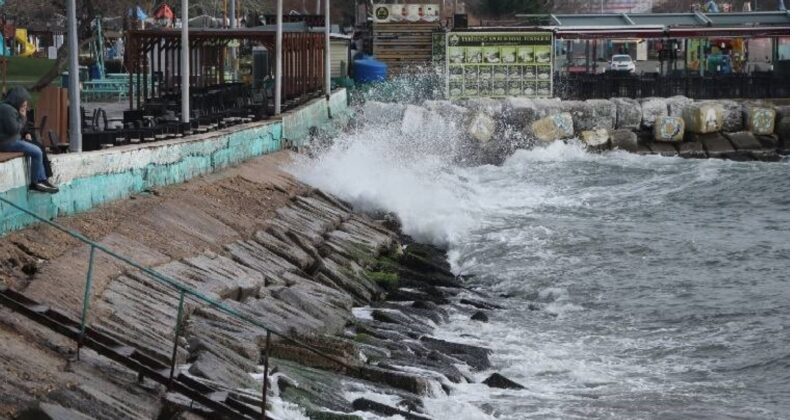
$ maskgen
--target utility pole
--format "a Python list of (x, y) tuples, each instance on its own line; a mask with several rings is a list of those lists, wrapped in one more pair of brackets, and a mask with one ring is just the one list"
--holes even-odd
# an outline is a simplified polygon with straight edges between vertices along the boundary
[(190, 51), (188, 27), (189, 23), (188, 0), (181, 0), (181, 15), (182, 17), (181, 40), (181, 103), (182, 123), (190, 123)]
[(282, 48), (283, 40), (283, 0), (277, 0), (277, 6), (276, 10), (277, 16), (276, 34), (275, 69), (275, 108), (274, 112), (276, 116), (281, 114), (282, 95), (282, 82), (283, 64), (282, 66), (283, 54)]
[(69, 83), (68, 87), (69, 97), (69, 119), (70, 123), (69, 140), (69, 147), (72, 152), (82, 152), (81, 113), (81, 107), (79, 83), (79, 64), (78, 60), (79, 50), (79, 46), (77, 30), (76, 5), (76, 0), (67, 0), (67, 30), (69, 53)]

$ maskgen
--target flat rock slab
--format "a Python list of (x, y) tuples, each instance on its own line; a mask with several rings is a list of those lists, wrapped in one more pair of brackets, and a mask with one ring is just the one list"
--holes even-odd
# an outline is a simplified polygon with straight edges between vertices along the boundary
[(729, 154), (731, 157), (735, 152), (733, 145), (724, 137), (718, 133), (710, 133), (712, 134), (697, 135), (698, 139), (703, 145), (709, 157), (714, 158), (727, 158)]
[(692, 142), (684, 142), (679, 145), (678, 149), (680, 157), (687, 158), (692, 158), (703, 159), (708, 157), (706, 152), (702, 143), (697, 141)]
[(763, 149), (762, 145), (751, 132), (745, 131), (734, 133), (724, 133), (724, 135), (732, 144), (736, 150), (741, 151), (748, 151), (761, 150)]
[(654, 142), (648, 145), (649, 149), (654, 153), (663, 156), (678, 156), (678, 151), (673, 143), (669, 143)]

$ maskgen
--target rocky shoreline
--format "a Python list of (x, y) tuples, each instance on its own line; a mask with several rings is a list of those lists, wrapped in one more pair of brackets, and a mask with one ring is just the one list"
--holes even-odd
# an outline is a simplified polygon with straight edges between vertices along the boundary
[[(446, 320), (450, 309), (467, 314), (472, 322), (482, 322), (499, 307), (491, 299), (466, 289), (463, 281), (452, 274), (443, 249), (417, 243), (401, 234), (392, 215), (364, 215), (336, 198), (289, 179), (263, 158), (230, 171), (227, 176), (168, 188), (151, 195), (98, 209), (65, 222), (76, 225), (103, 220), (108, 224), (90, 235), (113, 249), (126, 249), (156, 270), (289, 337), (311, 346), (331, 358), (325, 358), (287, 340), (273, 338), (270, 350), (270, 416), (288, 418), (300, 414), (312, 419), (361, 419), (364, 412), (413, 419), (429, 418), (423, 399), (451, 395), (454, 385), (473, 381), (471, 373), (491, 369), (489, 349), (433, 338), (434, 328)], [(86, 350), (79, 362), (66, 363), (72, 344), (49, 331), (0, 308), (0, 371), (7, 380), (0, 387), (0, 415), (57, 418), (65, 413), (76, 418), (214, 418), (213, 414), (156, 384)], [(233, 395), (255, 407), (260, 405), (266, 331), (235, 319), (203, 303), (187, 302), (184, 329), (176, 349), (180, 372)], [(97, 268), (91, 327), (110, 334), (160, 360), (167, 361), (171, 355), (178, 297), (174, 292), (136, 272), (101, 261)], [(84, 269), (73, 243), (56, 241), (49, 233), (32, 228), (12, 235), (4, 242), (8, 271), (25, 261), (27, 277), (3, 281), (30, 296), (71, 313), (76, 313)], [(245, 204), (220, 201), (211, 210), (204, 205), (225, 194), (226, 189), (258, 201)], [(496, 375), (486, 382), (491, 386), (517, 386)]]

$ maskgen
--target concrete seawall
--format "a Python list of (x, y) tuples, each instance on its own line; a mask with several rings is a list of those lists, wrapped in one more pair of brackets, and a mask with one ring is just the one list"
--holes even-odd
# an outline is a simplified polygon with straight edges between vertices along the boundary
[[(319, 131), (333, 131), (348, 120), (347, 94), (344, 88), (332, 94), (329, 100), (317, 99), (284, 114), (278, 119), (253, 123), (177, 140), (127, 146), (92, 152), (51, 156), (55, 180), (62, 192), (52, 195), (30, 192), (25, 159), (17, 158), (0, 164), (0, 196), (48, 218), (74, 214), (153, 188), (184, 182), (198, 176), (217, 171), (253, 158), (283, 149), (287, 142), (299, 146), (307, 145), (313, 127)], [(34, 220), (14, 209), (0, 204), (0, 235), (30, 225)]]

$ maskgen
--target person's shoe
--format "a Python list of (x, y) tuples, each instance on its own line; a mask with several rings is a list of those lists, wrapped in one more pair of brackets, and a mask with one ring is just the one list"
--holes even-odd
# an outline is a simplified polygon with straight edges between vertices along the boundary
[(33, 190), (45, 193), (48, 193), (53, 194), (59, 192), (59, 189), (56, 187), (47, 185), (45, 182), (37, 182), (32, 184), (30, 188)]
[(51, 188), (58, 190), (58, 187), (53, 184), (48, 180), (45, 180), (41, 182), (41, 183)]

